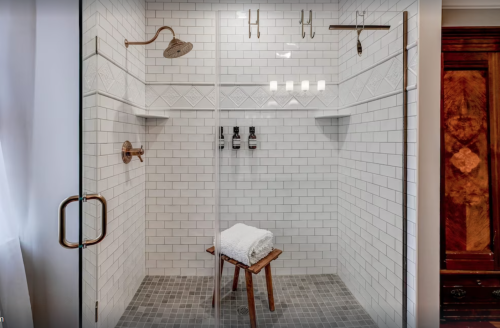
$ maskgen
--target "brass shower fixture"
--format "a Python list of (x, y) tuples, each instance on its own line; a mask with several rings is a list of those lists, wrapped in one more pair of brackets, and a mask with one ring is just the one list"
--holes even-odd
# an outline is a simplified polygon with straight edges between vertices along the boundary
[(141, 148), (132, 148), (132, 145), (128, 140), (123, 143), (122, 148), (122, 159), (125, 164), (129, 164), (133, 157), (133, 156), (137, 156), (140, 160), (140, 162), (143, 162), (142, 156), (146, 153), (145, 152), (142, 145), (141, 144)]
[(126, 39), (124, 43), (127, 49), (131, 45), (145, 45), (149, 44), (153, 42), (157, 39), (159, 35), (162, 30), (167, 29), (171, 31), (173, 35), (173, 39), (170, 42), (168, 46), (165, 50), (163, 54), (165, 58), (177, 58), (182, 56), (190, 52), (193, 47), (192, 43), (188, 42), (180, 41), (182, 40), (176, 38), (174, 30), (168, 26), (164, 26), (159, 28), (155, 36), (151, 40), (143, 42), (130, 42)]

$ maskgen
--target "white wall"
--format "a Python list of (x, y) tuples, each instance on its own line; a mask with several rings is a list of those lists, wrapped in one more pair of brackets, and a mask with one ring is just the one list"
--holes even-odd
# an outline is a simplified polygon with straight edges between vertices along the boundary
[(465, 10), (461, 9), (443, 9), (442, 14), (442, 26), (500, 26), (500, 9), (469, 9)]
[[(31, 137), (34, 108), (34, 90), (36, 35), (36, 1), (19, 1), (9, 0), (0, 2), (0, 39), (5, 41), (0, 53), (0, 121), (0, 262), (5, 264), (0, 266), (0, 311), (6, 322), (5, 326), (33, 327), (33, 321), (26, 274), (19, 238), (27, 234), (25, 228), (28, 222), (29, 208), (26, 204), (29, 200), (31, 164)], [(27, 245), (24, 242), (25, 255)], [(24, 36), (18, 38), (16, 33)]]
[[(166, 31), (161, 34), (158, 42), (147, 46), (147, 81), (166, 82), (213, 82), (215, 70), (215, 29), (214, 20), (216, 9), (221, 11), (221, 82), (262, 82), (267, 83), (271, 80), (283, 81), (290, 80), (315, 80), (337, 81), (336, 34), (328, 30), (329, 24), (337, 24), (337, 1), (314, 1), (299, 3), (288, 1), (278, 4), (261, 1), (234, 3), (212, 3), (212, 1), (202, 1), (198, 3), (165, 3), (161, 1), (148, 0), (147, 7), (147, 35), (151, 38), (160, 26), (169, 25), (174, 29), (176, 36), (182, 40), (192, 42), (194, 46), (192, 51), (181, 58), (165, 59), (162, 54), (172, 37), (170, 32)], [(309, 10), (313, 10), (313, 30), (316, 34), (312, 40), (309, 35), (309, 27), (305, 28), (306, 38), (301, 38), (300, 12), (303, 8), (305, 12), (305, 20), (309, 19)], [(248, 9), (252, 10), (251, 16), (252, 22), (256, 20), (257, 9), (260, 9), (260, 27), (261, 37), (257, 38), (257, 28), (252, 26), (252, 38), (248, 37)]]
[(442, 7), (445, 9), (491, 9), (500, 8), (500, 3), (496, 0), (477, 0), (473, 1), (467, 0), (442, 0)]
[(440, 108), (441, 34), (441, 0), (425, 1), (421, 0), (419, 4), (419, 52), (420, 56), (418, 101), (418, 126), (421, 127), (418, 134), (418, 190), (417, 211), (418, 215), (417, 230), (417, 268), (418, 272), (417, 289), (417, 327), (427, 327), (432, 328), (439, 327), (439, 296), (440, 218), (439, 214), (440, 204)]

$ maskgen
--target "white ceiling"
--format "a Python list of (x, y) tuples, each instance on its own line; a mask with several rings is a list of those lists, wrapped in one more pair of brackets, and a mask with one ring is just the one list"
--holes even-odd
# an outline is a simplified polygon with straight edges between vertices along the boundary
[[(495, 8), (500, 9), (500, 0), (442, 0), (443, 5), (443, 9), (490, 9)], [(430, 0), (423, 0), (428, 1)]]

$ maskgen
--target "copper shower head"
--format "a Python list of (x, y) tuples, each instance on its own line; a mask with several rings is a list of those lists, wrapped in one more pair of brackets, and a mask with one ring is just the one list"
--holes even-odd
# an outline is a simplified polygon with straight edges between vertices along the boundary
[(163, 54), (165, 58), (177, 58), (182, 56), (188, 53), (192, 50), (193, 46), (192, 43), (188, 42), (181, 41), (181, 40), (174, 37), (170, 42), (168, 46), (165, 50)]
[(164, 58), (177, 58), (182, 56), (188, 53), (192, 50), (193, 46), (191, 42), (185, 42), (180, 40), (175, 37), (175, 33), (171, 27), (167, 26), (162, 26), (164, 27), (159, 28), (155, 36), (151, 40), (144, 42), (130, 42), (127, 40), (125, 40), (125, 45), (127, 48), (131, 45), (145, 45), (149, 44), (153, 42), (157, 39), (159, 35), (162, 30), (167, 29), (171, 31), (173, 35), (173, 38), (164, 52)]

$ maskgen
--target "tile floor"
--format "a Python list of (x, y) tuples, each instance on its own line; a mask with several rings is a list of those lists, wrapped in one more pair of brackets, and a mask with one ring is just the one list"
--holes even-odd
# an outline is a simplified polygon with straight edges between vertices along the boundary
[[(270, 312), (268, 308), (267, 294), (264, 273), (253, 277), (258, 327), (292, 328), (347, 327), (362, 327), (373, 328), (377, 327), (337, 275), (277, 276), (273, 277), (276, 312)], [(169, 328), (214, 327), (214, 311), (211, 306), (213, 282), (212, 277), (187, 277), (147, 276), (144, 280), (116, 327), (151, 328)], [(244, 275), (240, 275), (238, 290), (232, 293), (232, 277), (224, 276), (222, 280), (221, 326), (229, 328), (250, 327), (248, 314), (242, 315), (238, 314), (238, 309), (247, 305), (246, 287), (244, 281)]]

